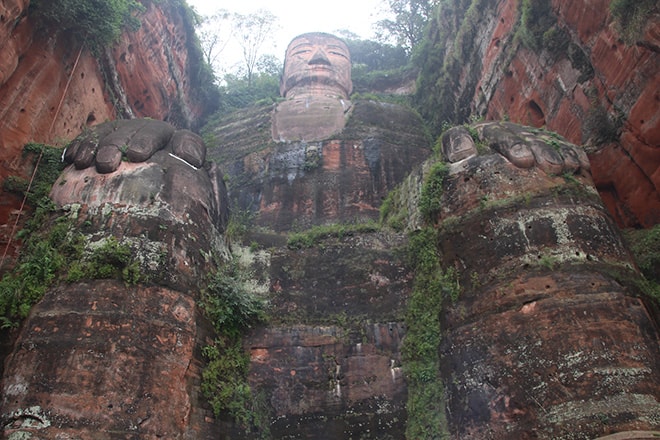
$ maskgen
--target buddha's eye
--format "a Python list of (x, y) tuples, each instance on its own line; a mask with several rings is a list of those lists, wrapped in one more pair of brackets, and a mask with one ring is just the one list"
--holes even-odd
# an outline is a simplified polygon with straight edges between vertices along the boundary
[(343, 53), (335, 51), (330, 51), (329, 53), (333, 55), (342, 57), (347, 59), (348, 57)]
[(299, 56), (308, 54), (312, 51), (312, 47), (308, 44), (300, 44), (296, 46), (291, 48), (291, 54), (294, 56)]

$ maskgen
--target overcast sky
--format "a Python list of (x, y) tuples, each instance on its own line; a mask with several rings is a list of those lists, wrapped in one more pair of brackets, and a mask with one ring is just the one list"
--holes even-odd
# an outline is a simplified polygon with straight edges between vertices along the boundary
[[(382, 15), (384, 0), (279, 0), (187, 0), (188, 4), (192, 6), (200, 15), (210, 15), (220, 9), (246, 14), (254, 13), (261, 9), (267, 10), (277, 17), (279, 29), (273, 39), (271, 47), (264, 48), (264, 53), (271, 54), (282, 60), (288, 43), (296, 36), (308, 32), (322, 32), (335, 33), (339, 30), (348, 30), (365, 39), (370, 39), (374, 37), (373, 25)], [(227, 50), (226, 55), (237, 58), (236, 62), (240, 62), (240, 52), (230, 55), (231, 50)]]

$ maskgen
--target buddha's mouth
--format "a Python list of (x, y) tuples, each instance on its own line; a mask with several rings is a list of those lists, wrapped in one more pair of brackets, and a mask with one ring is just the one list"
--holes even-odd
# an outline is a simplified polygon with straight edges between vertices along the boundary
[(308, 66), (308, 70), (315, 71), (327, 71), (334, 72), (335, 70), (332, 66), (321, 64), (315, 64), (317, 65), (312, 65)]

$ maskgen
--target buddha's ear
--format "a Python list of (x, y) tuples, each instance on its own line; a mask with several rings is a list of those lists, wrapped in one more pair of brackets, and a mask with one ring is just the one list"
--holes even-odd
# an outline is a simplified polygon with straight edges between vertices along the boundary
[(280, 95), (281, 97), (285, 97), (285, 83), (284, 79), (285, 75), (285, 71), (283, 70), (281, 75), (280, 78)]

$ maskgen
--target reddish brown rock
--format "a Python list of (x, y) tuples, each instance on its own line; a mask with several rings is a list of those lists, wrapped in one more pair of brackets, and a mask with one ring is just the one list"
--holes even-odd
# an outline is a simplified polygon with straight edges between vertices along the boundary
[(269, 328), (254, 334), (247, 341), (252, 347), (251, 352), (250, 383), (257, 392), (266, 393), (273, 410), (271, 429), (272, 438), (285, 438), (292, 435), (321, 439), (349, 438), (369, 433), (383, 439), (401, 438), (405, 425), (405, 402), (406, 390), (400, 362), (400, 348), (403, 331), (402, 323), (389, 323), (366, 325), (360, 329), (362, 336), (350, 335), (341, 327), (300, 326), (283, 328)]
[(96, 281), (63, 286), (48, 293), (44, 299), (32, 312), (19, 338), (17, 350), (8, 358), (3, 387), (2, 413), (5, 439), (13, 433), (33, 433), (38, 438), (56, 438), (63, 435), (84, 439), (139, 438), (199, 438), (191, 427), (193, 406), (198, 406), (192, 389), (200, 373), (200, 363), (192, 360), (197, 340), (196, 322), (198, 318), (193, 296), (161, 287), (126, 287), (122, 282)]
[[(31, 173), (20, 160), (22, 147), (29, 141), (59, 143), (73, 139), (86, 127), (118, 117), (149, 117), (169, 121), (180, 127), (196, 127), (200, 117), (212, 105), (202, 93), (197, 74), (196, 60), (190, 51), (191, 38), (194, 31), (185, 11), (168, 3), (146, 2), (146, 11), (139, 16), (143, 26), (137, 32), (124, 34), (114, 48), (101, 56), (102, 62), (94, 58), (88, 50), (83, 50), (76, 66), (80, 44), (69, 35), (58, 35), (36, 30), (27, 9), (29, 1), (7, 0), (0, 3), (0, 46), (3, 50), (0, 54), (0, 160), (5, 164), (0, 169), (0, 181), (11, 175), (27, 176)], [(0, 224), (8, 224), (13, 211), (21, 204), (10, 195), (4, 194), (0, 203)], [(9, 229), (3, 235), (11, 234)]]
[[(368, 434), (383, 439), (398, 439), (404, 436), (406, 416), (405, 407), (406, 389), (401, 362), (401, 343), (406, 331), (402, 319), (413, 276), (401, 259), (394, 255), (405, 243), (404, 237), (397, 234), (375, 232), (325, 239), (313, 247), (301, 249), (280, 248), (271, 252), (267, 271), (270, 286), (271, 322), (267, 326), (257, 329), (244, 338), (244, 345), (250, 352), (249, 382), (255, 394), (263, 396), (267, 404), (272, 438), (298, 437), (323, 439), (354, 438)], [(237, 431), (229, 438), (248, 438)]]
[[(657, 349), (660, 340), (651, 303), (629, 280), (639, 276), (618, 230), (594, 192), (587, 169), (572, 170), (570, 179), (545, 170), (538, 161), (532, 168), (518, 168), (497, 154), (487, 153), (452, 164), (444, 185), (441, 210), (437, 217), (442, 265), (458, 271), (461, 294), (455, 303), (447, 300), (442, 315), (443, 336), (440, 351), (441, 376), (446, 387), (448, 428), (453, 439), (564, 438), (588, 439), (625, 430), (657, 430), (660, 426), (660, 364)], [(504, 126), (526, 139), (528, 145), (533, 131), (501, 123), (496, 131), (487, 123), (478, 126), (482, 141), (491, 146), (502, 142), (496, 138)], [(573, 147), (538, 131), (536, 143), (561, 142), (562, 157)]]
[[(553, 0), (549, 3), (552, 15), (551, 28), (530, 30), (539, 47), (534, 49), (524, 46), (515, 35), (520, 25), (519, 16), (520, 2), (508, 0), (488, 0), (479, 3), (480, 20), (472, 20), (469, 12), (462, 13), (443, 7), (430, 38), (438, 53), (429, 54), (428, 60), (443, 56), (447, 66), (451, 66), (444, 90), (438, 91), (436, 68), (426, 73), (431, 79), (428, 86), (418, 91), (421, 101), (444, 91), (443, 100), (427, 115), (431, 120), (439, 114), (437, 129), (444, 119), (463, 123), (473, 113), (491, 120), (508, 119), (515, 122), (556, 131), (574, 143), (591, 145), (590, 158), (593, 162), (593, 179), (607, 206), (620, 226), (650, 227), (660, 220), (659, 174), (660, 156), (658, 145), (660, 110), (658, 91), (660, 87), (660, 23), (657, 12), (650, 14), (636, 42), (628, 45), (621, 40), (615, 20), (609, 12), (609, 0), (581, 1)], [(456, 47), (462, 50), (458, 63), (452, 63), (456, 54), (445, 44), (446, 29), (458, 36)], [(455, 24), (464, 21), (469, 34)], [(540, 41), (547, 37), (555, 47)], [(544, 1), (533, 7), (542, 7)]]
[(271, 108), (264, 107), (235, 115), (222, 121), (210, 131), (216, 139), (216, 146), (209, 147), (209, 157), (225, 165), (229, 179), (230, 196), (236, 200), (237, 209), (258, 212), (255, 220), (258, 225), (277, 231), (283, 231), (315, 225), (378, 218), (381, 200), (397, 185), (414, 166), (420, 163), (430, 154), (430, 142), (417, 115), (401, 106), (381, 102), (357, 101), (344, 129), (335, 136), (316, 142), (274, 142), (271, 137)]
[(88, 253), (112, 239), (128, 247), (141, 281), (91, 280), (85, 282), (63, 283), (48, 290), (40, 303), (33, 308), (5, 365), (0, 406), (3, 434), (8, 438), (32, 434), (34, 438), (60, 438), (64, 436), (83, 439), (152, 438), (192, 439), (211, 438), (219, 427), (199, 392), (202, 363), (199, 347), (210, 336), (209, 326), (196, 306), (206, 275), (229, 253), (223, 235), (227, 219), (226, 193), (221, 174), (214, 168), (196, 168), (173, 154), (171, 150), (180, 143), (196, 145), (198, 154), (203, 155), (205, 148), (199, 137), (187, 132), (177, 137), (174, 128), (162, 122), (150, 120), (130, 120), (102, 124), (85, 138), (92, 151), (107, 135), (112, 139), (123, 138), (130, 132), (128, 144), (137, 137), (151, 133), (145, 144), (157, 143), (162, 148), (142, 163), (121, 162), (116, 171), (100, 174), (92, 164), (81, 170), (70, 164), (54, 186), (51, 196), (59, 209), (59, 215), (67, 217), (84, 236)]

